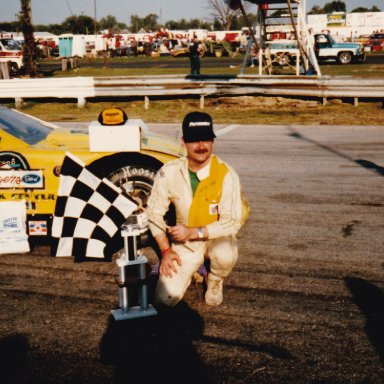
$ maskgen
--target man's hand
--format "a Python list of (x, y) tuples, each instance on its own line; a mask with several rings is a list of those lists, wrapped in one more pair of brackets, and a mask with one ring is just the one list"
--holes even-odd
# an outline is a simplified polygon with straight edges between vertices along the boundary
[(168, 277), (172, 277), (173, 273), (177, 273), (177, 270), (175, 265), (175, 261), (180, 266), (182, 265), (181, 260), (178, 254), (172, 250), (170, 250), (163, 256), (160, 265), (160, 274)]
[(178, 225), (169, 228), (168, 231), (174, 241), (183, 243), (191, 239), (193, 234), (191, 228), (183, 224), (176, 224)]

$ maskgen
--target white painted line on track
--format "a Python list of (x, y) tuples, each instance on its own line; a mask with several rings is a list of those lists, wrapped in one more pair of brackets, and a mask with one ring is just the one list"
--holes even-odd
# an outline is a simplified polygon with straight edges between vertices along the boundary
[(241, 126), (237, 124), (232, 124), (234, 125), (229, 125), (217, 131), (215, 131), (216, 136), (221, 136)]

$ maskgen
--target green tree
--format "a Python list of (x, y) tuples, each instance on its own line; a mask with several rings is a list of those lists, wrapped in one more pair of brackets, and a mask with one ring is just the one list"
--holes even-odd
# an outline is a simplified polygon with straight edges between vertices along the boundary
[(368, 8), (362, 7), (358, 7), (354, 9), (350, 12), (353, 13), (361, 13), (368, 12)]
[(67, 33), (80, 34), (92, 34), (94, 30), (94, 20), (92, 17), (84, 15), (74, 15), (65, 19), (63, 23), (62, 22), (63, 31)]
[(142, 28), (147, 31), (153, 30), (151, 31), (158, 30), (159, 26), (157, 20), (158, 16), (155, 14), (148, 14), (148, 15), (143, 18), (142, 18), (137, 15), (132, 15), (131, 18), (131, 24), (130, 28), (133, 33), (138, 32)]
[(192, 19), (186, 24), (188, 25), (188, 29), (210, 29), (210, 24), (200, 19), (194, 18), (196, 19)]
[(143, 21), (144, 25), (144, 28), (147, 30), (156, 31), (160, 27), (157, 20), (158, 20), (158, 15), (151, 13), (144, 17)]
[(179, 22), (179, 26), (178, 30), (179, 29), (185, 30), (189, 28), (189, 22), (185, 19), (184, 18), (180, 20)]
[(20, 14), (19, 19), (24, 37), (23, 58), (23, 73), (32, 77), (37, 77), (37, 49), (34, 37), (34, 31), (32, 23), (31, 0), (21, 0), (21, 10)]
[(133, 33), (137, 33), (143, 26), (143, 23), (142, 18), (141, 18), (137, 15), (131, 15), (131, 26), (130, 28)]
[(117, 32), (123, 31), (127, 31), (128, 29), (128, 27), (125, 23), (119, 22), (116, 24), (116, 28)]
[(235, 19), (241, 15), (241, 9), (234, 10), (226, 3), (222, 0), (207, 0), (207, 6), (212, 20), (216, 20), (220, 22), (221, 26), (220, 30), (230, 30)]
[[(168, 29), (171, 30), (178, 30), (199, 29), (205, 29), (210, 30), (211, 28), (211, 23), (204, 21), (200, 19), (190, 19), (192, 20), (180, 19), (182, 20), (174, 21), (176, 20), (167, 21), (164, 26)], [(219, 22), (217, 20), (216, 28), (214, 29), (220, 30), (221, 26)]]
[(109, 29), (113, 29), (117, 24), (117, 20), (115, 16), (109, 15), (107, 15), (107, 16), (100, 19), (98, 23), (101, 30)]
[(309, 14), (330, 14), (334, 12), (346, 12), (346, 6), (344, 2), (342, 1), (336, 0), (338, 1), (333, 1), (325, 4), (323, 8), (317, 5), (314, 5), (308, 13)]
[(166, 28), (170, 30), (175, 30), (179, 29), (179, 25), (178, 21), (173, 20), (169, 20), (164, 24), (165, 28)]
[[(252, 13), (248, 13), (247, 16), (249, 21), (251, 25), (254, 25), (256, 21), (257, 17), (257, 15)], [(241, 16), (241, 20), (244, 20), (244, 18), (245, 17)], [(245, 26), (245, 21), (243, 23)]]
[(357, 13), (374, 12), (381, 12), (381, 10), (376, 6), (374, 6), (370, 9), (369, 9), (365, 7), (358, 7), (352, 10), (351, 13)]
[(216, 17), (213, 22), (213, 30), (221, 30), (222, 28), (222, 23), (221, 25), (220, 19), (219, 21)]
[(333, 13), (334, 12), (346, 12), (346, 6), (344, 2), (339, 0), (335, 1), (333, 1), (324, 5), (324, 13), (329, 14)]
[[(231, 28), (228, 30), (241, 30), (242, 28), (247, 26), (247, 22), (244, 18), (243, 15), (242, 15), (235, 17), (232, 21)], [(247, 14), (247, 17), (251, 26), (255, 24), (255, 16), (252, 14)], [(217, 28), (217, 30), (220, 30), (222, 28)]]
[(309, 14), (323, 14), (325, 13), (323, 8), (317, 5), (314, 5), (308, 13)]
[(58, 35), (63, 34), (65, 31), (62, 24), (50, 24), (47, 26), (41, 25), (38, 30), (41, 31), (45, 31)]
[(0, 31), (9, 32), (19, 32), (20, 30), (20, 23), (19, 21), (16, 21), (12, 22), (0, 22)]
[(280, 17), (288, 12), (284, 9), (280, 9), (275, 11), (270, 15), (268, 15), (269, 17), (276, 18), (282, 18)]

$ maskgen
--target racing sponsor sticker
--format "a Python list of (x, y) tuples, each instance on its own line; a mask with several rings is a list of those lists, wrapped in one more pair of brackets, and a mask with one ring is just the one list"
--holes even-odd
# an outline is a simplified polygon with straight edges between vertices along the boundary
[(25, 188), (32, 189), (44, 189), (44, 179), (42, 170), (22, 170), (18, 171), (8, 170), (0, 170), (0, 188), (3, 189)]
[(210, 204), (209, 207), (209, 213), (210, 215), (214, 215), (218, 214), (218, 204), (216, 203), (214, 204)]
[(25, 170), (29, 169), (29, 166), (26, 160), (21, 154), (14, 152), (0, 152), (0, 170)]
[(48, 232), (47, 227), (47, 222), (44, 220), (36, 220), (34, 221), (29, 221), (28, 223), (28, 227), (29, 235), (34, 236), (47, 236)]

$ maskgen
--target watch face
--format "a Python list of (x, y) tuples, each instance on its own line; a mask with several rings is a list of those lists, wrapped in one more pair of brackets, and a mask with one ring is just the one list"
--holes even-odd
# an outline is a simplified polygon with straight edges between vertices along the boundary
[(203, 231), (201, 227), (199, 227), (198, 230), (198, 235), (199, 239), (202, 239), (204, 236)]

